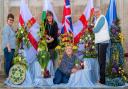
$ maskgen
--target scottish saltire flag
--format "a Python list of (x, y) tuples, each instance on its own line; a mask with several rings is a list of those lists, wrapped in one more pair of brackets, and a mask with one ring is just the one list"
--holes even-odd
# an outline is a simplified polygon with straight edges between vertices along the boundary
[(93, 16), (94, 12), (93, 0), (88, 0), (87, 5), (83, 13), (80, 17), (78, 21), (75, 23), (73, 25), (74, 31), (73, 29), (74, 37), (74, 42), (76, 45), (79, 41), (81, 37), (84, 33), (87, 27), (88, 22), (91, 16)]
[(24, 49), (26, 54), (26, 58), (28, 63), (32, 63), (36, 58), (37, 51), (39, 38), (37, 33), (39, 30), (39, 23), (38, 25), (35, 19), (32, 15), (27, 5), (24, 0), (21, 1), (20, 10), (19, 25), (21, 26), (25, 26), (29, 27), (27, 30), (29, 34), (28, 33), (28, 38), (31, 44), (31, 47), (30, 48), (26, 48)]
[(109, 27), (110, 27), (113, 21), (117, 19), (117, 15), (116, 6), (116, 0), (110, 0), (110, 3), (106, 14), (106, 18), (108, 22)]
[(62, 34), (68, 32), (69, 34), (69, 32), (73, 33), (73, 29), (71, 15), (70, 2), (70, 0), (64, 0), (64, 6), (63, 13), (62, 26), (63, 26), (61, 32)]
[[(111, 26), (113, 21), (117, 19), (117, 15), (116, 6), (116, 0), (110, 0), (109, 6), (106, 14), (106, 18), (108, 23), (109, 29)], [(111, 49), (111, 42), (109, 46), (108, 45), (107, 54), (107, 59), (108, 59), (107, 61), (108, 63), (111, 56), (111, 52), (110, 47)]]

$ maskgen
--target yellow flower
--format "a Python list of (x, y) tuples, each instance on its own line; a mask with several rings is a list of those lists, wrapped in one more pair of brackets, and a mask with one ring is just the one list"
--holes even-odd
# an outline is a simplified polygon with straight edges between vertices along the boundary
[(119, 37), (122, 38), (124, 36), (120, 33), (119, 32)]
[(121, 70), (121, 67), (119, 67), (119, 70)]
[(96, 46), (92, 46), (92, 49), (96, 48), (94, 47)]
[(74, 51), (75, 50), (79, 48), (77, 46), (73, 46)]
[(19, 61), (21, 61), (21, 57), (19, 57)]
[(121, 72), (122, 71), (119, 71), (119, 75)]
[(119, 33), (119, 37), (122, 44), (124, 41), (124, 37), (122, 33)]
[(122, 73), (121, 75), (123, 76), (125, 74)]
[(124, 72), (124, 70), (120, 70), (123, 72)]
[(23, 30), (21, 30), (22, 35), (23, 34)]
[(57, 46), (56, 49), (59, 49), (57, 50), (61, 49), (61, 46)]
[(126, 76), (123, 76), (124, 80), (128, 79), (126, 77)]

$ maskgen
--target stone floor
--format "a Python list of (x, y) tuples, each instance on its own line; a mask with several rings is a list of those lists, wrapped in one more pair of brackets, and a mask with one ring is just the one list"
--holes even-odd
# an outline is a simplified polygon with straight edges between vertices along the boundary
[(52, 88), (54, 87), (51, 88), (51, 87), (37, 88), (15, 88), (9, 87), (5, 85), (4, 86), (5, 76), (3, 72), (4, 71), (0, 71), (0, 89), (124, 89), (128, 89), (128, 87), (126, 87), (120, 88), (122, 87), (116, 88), (118, 87), (113, 88), (109, 87), (110, 88), (102, 88), (102, 85), (101, 88), (66, 88), (58, 87)]

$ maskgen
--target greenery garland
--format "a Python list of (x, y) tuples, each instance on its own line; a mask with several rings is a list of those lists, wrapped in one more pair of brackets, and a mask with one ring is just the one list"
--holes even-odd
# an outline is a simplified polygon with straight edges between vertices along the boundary
[(26, 71), (28, 68), (27, 62), (23, 54), (18, 54), (19, 49), (16, 49), (15, 53), (14, 57), (15, 56), (13, 60), (13, 65), (10, 70), (9, 73), (9, 78), (12, 83), (16, 85), (23, 83), (25, 79), (26, 75)]
[(13, 84), (18, 85), (18, 84), (22, 84), (26, 77), (26, 70), (25, 66), (18, 64), (16, 64), (12, 66), (9, 72), (9, 78)]

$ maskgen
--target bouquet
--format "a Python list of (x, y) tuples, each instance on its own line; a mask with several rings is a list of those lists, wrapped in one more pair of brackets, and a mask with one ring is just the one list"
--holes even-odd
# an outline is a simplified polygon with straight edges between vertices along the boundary
[(94, 40), (95, 37), (94, 36), (93, 32), (91, 30), (87, 30), (85, 33), (85, 34), (82, 39), (84, 40), (85, 46), (84, 57), (87, 58), (96, 58), (97, 57), (96, 46)]

